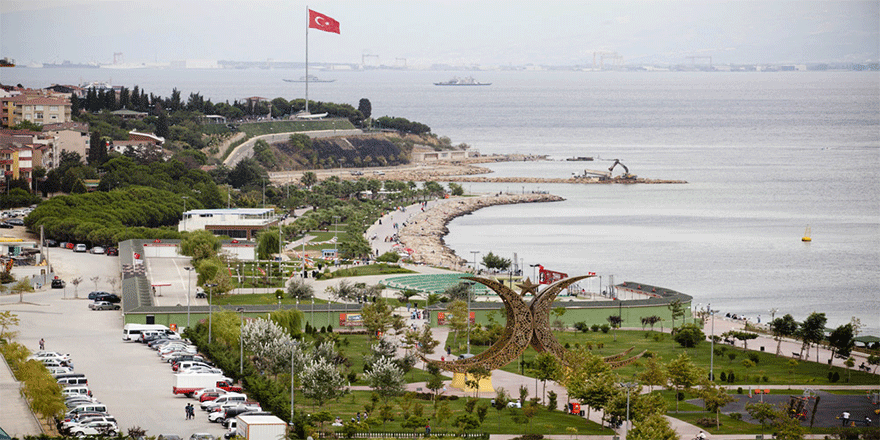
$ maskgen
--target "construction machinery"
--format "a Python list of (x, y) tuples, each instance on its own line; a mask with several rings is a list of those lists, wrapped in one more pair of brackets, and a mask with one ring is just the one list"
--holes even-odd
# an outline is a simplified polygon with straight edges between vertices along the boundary
[(609, 172), (613, 172), (613, 169), (619, 164), (624, 170), (624, 174), (620, 176), (621, 179), (628, 180), (636, 180), (637, 176), (629, 173), (628, 167), (626, 167), (623, 163), (618, 160), (620, 159), (614, 159), (614, 163), (612, 165), (608, 170)]

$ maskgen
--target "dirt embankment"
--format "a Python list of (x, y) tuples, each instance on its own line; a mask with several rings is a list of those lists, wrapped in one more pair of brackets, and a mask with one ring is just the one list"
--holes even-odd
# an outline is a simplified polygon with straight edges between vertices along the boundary
[(465, 259), (456, 255), (453, 251), (446, 246), (443, 239), (449, 232), (447, 226), (450, 221), (457, 217), (468, 214), (482, 208), (496, 205), (561, 201), (565, 199), (559, 196), (548, 194), (504, 194), (475, 197), (464, 197), (450, 199), (416, 216), (404, 227), (398, 233), (399, 240), (405, 247), (414, 249), (413, 260), (434, 266), (447, 267), (454, 269), (459, 269), (466, 263)]

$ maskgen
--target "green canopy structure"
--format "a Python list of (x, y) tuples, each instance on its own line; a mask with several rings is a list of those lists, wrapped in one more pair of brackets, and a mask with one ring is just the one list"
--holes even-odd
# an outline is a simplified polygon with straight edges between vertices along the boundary
[(880, 343), (880, 337), (875, 336), (871, 335), (867, 335), (865, 336), (860, 336), (852, 339), (857, 343), (859, 343), (867, 347), (871, 344)]

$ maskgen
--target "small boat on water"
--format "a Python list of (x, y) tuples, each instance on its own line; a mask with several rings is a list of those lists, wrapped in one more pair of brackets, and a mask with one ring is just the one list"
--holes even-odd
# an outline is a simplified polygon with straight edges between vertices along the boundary
[(437, 82), (433, 85), (440, 86), (488, 86), (493, 83), (482, 83), (477, 81), (471, 77), (465, 77), (461, 78), (455, 77), (450, 80), (443, 82)]
[(580, 156), (578, 157), (573, 157), (565, 159), (568, 161), (592, 161), (594, 160), (593, 157), (588, 157)]
[(802, 237), (802, 241), (805, 242), (811, 242), (811, 227), (808, 225), (806, 228), (804, 236)]
[(14, 60), (9, 58), (5, 58), (0, 59), (0, 67), (15, 67), (16, 65)]
[[(328, 83), (335, 82), (335, 79), (321, 79), (315, 76), (309, 75), (308, 78), (308, 82), (323, 83)], [(307, 78), (304, 76), (297, 79), (282, 79), (286, 82), (298, 83), (302, 83), (307, 82)]]

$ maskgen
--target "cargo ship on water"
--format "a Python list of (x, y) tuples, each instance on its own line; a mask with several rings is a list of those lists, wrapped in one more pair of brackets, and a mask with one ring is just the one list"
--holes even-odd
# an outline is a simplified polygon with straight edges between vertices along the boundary
[(4, 58), (0, 59), (0, 67), (15, 67), (16, 65), (14, 60), (12, 59), (7, 58)]
[(433, 84), (436, 86), (488, 86), (493, 83), (482, 83), (477, 81), (471, 77), (465, 77), (463, 78), (455, 77), (450, 80), (443, 82), (437, 82)]

